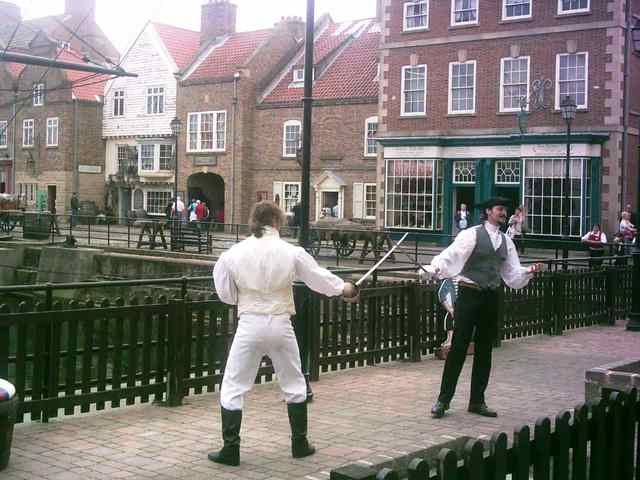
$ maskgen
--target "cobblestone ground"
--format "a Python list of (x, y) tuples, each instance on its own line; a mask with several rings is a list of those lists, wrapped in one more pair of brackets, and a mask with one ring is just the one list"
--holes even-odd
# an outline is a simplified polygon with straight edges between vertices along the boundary
[(466, 413), (471, 362), (467, 361), (451, 412), (441, 420), (431, 419), (427, 413), (437, 394), (443, 362), (428, 358), (419, 363), (396, 363), (326, 374), (314, 386), (316, 400), (310, 407), (310, 435), (319, 452), (308, 459), (292, 460), (289, 453), (289, 431), (285, 406), (276, 384), (257, 386), (250, 395), (245, 408), (242, 432), (241, 466), (236, 468), (220, 466), (207, 461), (206, 453), (221, 444), (217, 393), (189, 397), (185, 406), (173, 409), (145, 404), (104, 412), (54, 420), (49, 424), (36, 423), (16, 426), (10, 467), (0, 475), (5, 480), (27, 479), (36, 480), (145, 478), (162, 479), (293, 479), (326, 480), (331, 469), (349, 462), (414, 450), (464, 435), (488, 435), (498, 430), (509, 432), (522, 423), (532, 424), (538, 416), (551, 416), (584, 400), (584, 370), (609, 362), (640, 356), (640, 334), (625, 331), (620, 323), (617, 327), (596, 327), (570, 332), (560, 337), (542, 336), (506, 342), (495, 351), (493, 372), (487, 401), (501, 413), (498, 419), (487, 419)]

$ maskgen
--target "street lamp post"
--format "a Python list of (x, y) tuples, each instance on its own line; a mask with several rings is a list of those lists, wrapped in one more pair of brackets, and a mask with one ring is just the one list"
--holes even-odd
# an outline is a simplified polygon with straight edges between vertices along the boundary
[(182, 122), (176, 115), (170, 123), (171, 132), (174, 138), (174, 150), (173, 154), (174, 162), (174, 185), (173, 206), (171, 224), (171, 250), (174, 250), (178, 248), (177, 238), (180, 236), (177, 229), (179, 229), (181, 224), (180, 220), (178, 217), (178, 172), (179, 168), (178, 153), (178, 144), (179, 136), (182, 130)]
[[(632, 293), (632, 308), (626, 328), (630, 331), (640, 331), (640, 236), (636, 234), (635, 246), (632, 254), (633, 262)], [(631, 31), (634, 50), (640, 53), (640, 19)], [(637, 199), (636, 204), (636, 211), (640, 213), (640, 170), (637, 174), (638, 183), (636, 195)], [(640, 169), (640, 146), (638, 152), (638, 168)]]
[(178, 186), (178, 142), (179, 136), (182, 130), (182, 122), (178, 117), (174, 117), (170, 124), (171, 131), (174, 138), (174, 165), (174, 194), (175, 210), (175, 214), (177, 214), (177, 208)]
[[(567, 259), (569, 255), (568, 243), (570, 235), (570, 191), (571, 187), (570, 178), (571, 154), (571, 122), (575, 119), (577, 106), (575, 102), (570, 96), (566, 96), (562, 101), (560, 105), (563, 118), (567, 125), (567, 134), (566, 157), (565, 172), (563, 190), (563, 223), (562, 227), (563, 247), (563, 259)], [(568, 267), (567, 262), (563, 262), (563, 268), (565, 271)]]

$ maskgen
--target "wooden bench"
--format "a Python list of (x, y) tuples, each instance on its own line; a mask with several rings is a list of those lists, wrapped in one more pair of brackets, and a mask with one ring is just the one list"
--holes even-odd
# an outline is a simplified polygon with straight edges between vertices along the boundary
[(178, 221), (173, 221), (171, 227), (171, 249), (175, 251), (185, 251), (186, 247), (192, 246), (197, 248), (198, 253), (212, 253), (212, 246), (211, 223), (207, 222), (201, 222), (197, 221), (185, 223)]

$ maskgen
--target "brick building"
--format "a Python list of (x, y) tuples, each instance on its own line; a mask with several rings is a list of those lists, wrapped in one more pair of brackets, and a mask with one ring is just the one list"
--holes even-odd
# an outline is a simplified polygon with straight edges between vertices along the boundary
[[(81, 200), (92, 200), (101, 208), (104, 201), (104, 144), (101, 138), (102, 98), (106, 77), (76, 71), (3, 63), (0, 67), (0, 174), (5, 191), (23, 194), (29, 207), (34, 207), (38, 191), (46, 193), (47, 209), (61, 213), (69, 209), (69, 200), (73, 191), (78, 191)], [(14, 51), (53, 58), (74, 63), (93, 62), (103, 64), (110, 64), (97, 51), (118, 61), (118, 53), (94, 22), (95, 1), (67, 0), (65, 15), (25, 21), (16, 26), (20, 20), (20, 10), (11, 3), (0, 1), (0, 43)], [(66, 28), (75, 29), (79, 24), (78, 35), (95, 46), (95, 51), (72, 36)]]
[(236, 5), (225, 0), (202, 4), (201, 48), (190, 66), (181, 75), (177, 95), (177, 115), (184, 125), (178, 152), (179, 169), (178, 190), (190, 198), (200, 198), (206, 201), (212, 213), (220, 220), (222, 211), (227, 223), (246, 223), (249, 209), (255, 200), (251, 183), (255, 152), (256, 103), (258, 94), (293, 53), (297, 51), (303, 32), (303, 23), (298, 19), (284, 19), (272, 28), (247, 32), (236, 32)]
[[(579, 107), (572, 128), (570, 215), (571, 236), (576, 236), (590, 229), (590, 224), (601, 221), (607, 232), (613, 232), (621, 206), (634, 200), (638, 170), (637, 162), (639, 99), (630, 93), (640, 87), (640, 59), (625, 43), (626, 27), (636, 23), (631, 15), (640, 13), (640, 2), (631, 0), (567, 0), (385, 0), (381, 51), (382, 77), (379, 102), (379, 139), (385, 150), (378, 160), (379, 208), (378, 225), (387, 227), (452, 233), (454, 211), (460, 203), (471, 204), (491, 194), (500, 194), (528, 207), (528, 225), (532, 235), (557, 236), (561, 234), (564, 170), (566, 150), (566, 126), (558, 106), (568, 94)], [(536, 80), (540, 80), (546, 109), (538, 110), (532, 91)], [(526, 114), (520, 113), (523, 99)]]
[[(339, 217), (376, 220), (376, 173), (377, 145), (374, 139), (377, 131), (378, 63), (379, 25), (375, 19), (336, 23), (326, 14), (316, 24), (314, 58), (314, 105), (312, 127), (311, 192), (311, 220), (317, 220), (323, 213)], [(255, 192), (256, 199), (265, 198), (276, 200), (288, 211), (300, 200), (301, 182), (301, 170), (297, 160), (296, 150), (301, 139), (303, 112), (302, 105), (304, 74), (304, 44), (260, 95), (256, 116), (254, 166), (252, 170), (251, 191)]]
[(200, 48), (200, 33), (158, 23), (148, 23), (132, 45), (122, 65), (125, 70), (136, 73), (139, 77), (121, 77), (108, 82), (105, 91), (105, 106), (103, 114), (103, 136), (106, 141), (105, 177), (110, 204), (118, 217), (127, 217), (131, 210), (145, 209), (149, 215), (165, 215), (165, 207), (173, 196), (174, 174), (174, 140), (169, 123), (176, 115), (177, 74), (188, 66)]

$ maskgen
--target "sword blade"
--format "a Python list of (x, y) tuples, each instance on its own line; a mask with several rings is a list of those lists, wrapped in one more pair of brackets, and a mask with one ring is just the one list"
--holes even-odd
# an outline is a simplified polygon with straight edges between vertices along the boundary
[(355, 283), (356, 286), (359, 286), (380, 267), (380, 266), (396, 249), (405, 239), (408, 235), (408, 231), (376, 264)]

